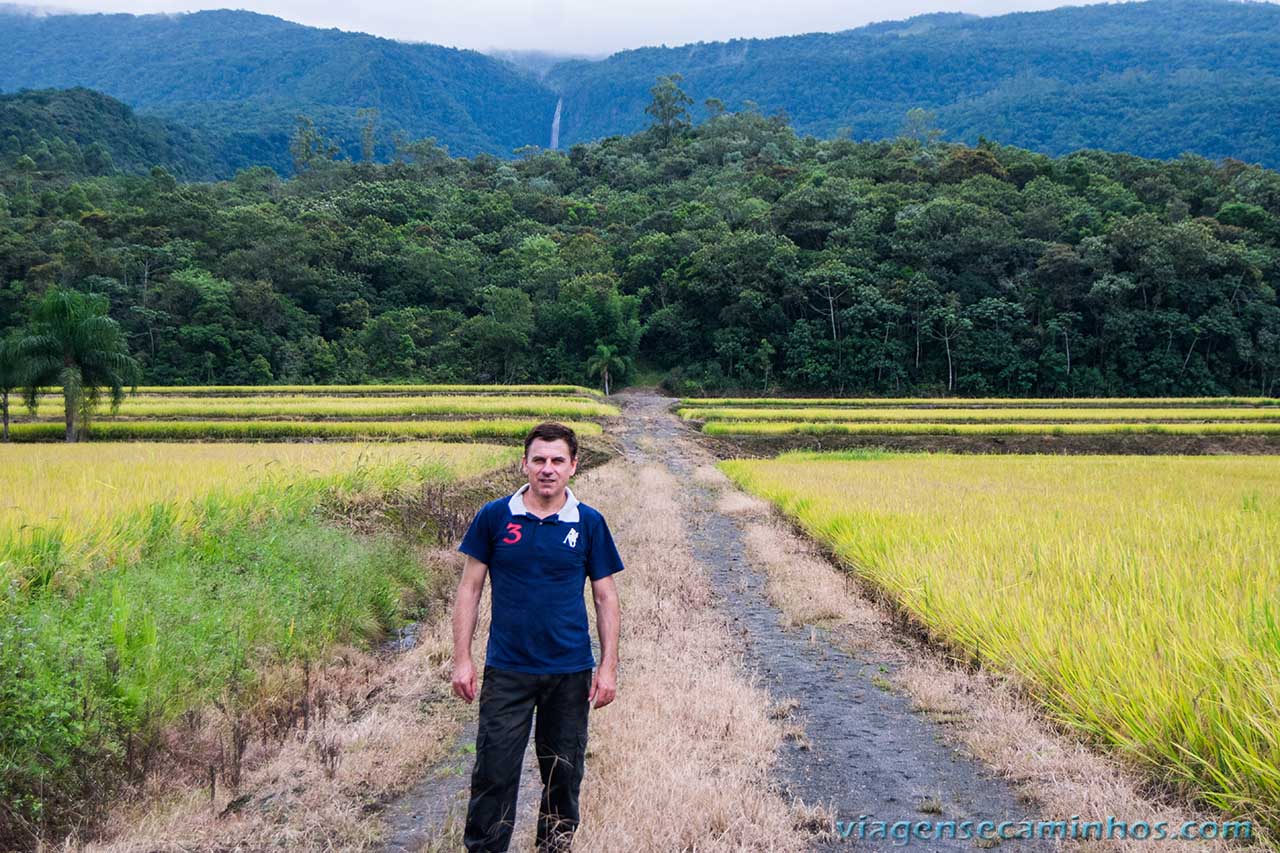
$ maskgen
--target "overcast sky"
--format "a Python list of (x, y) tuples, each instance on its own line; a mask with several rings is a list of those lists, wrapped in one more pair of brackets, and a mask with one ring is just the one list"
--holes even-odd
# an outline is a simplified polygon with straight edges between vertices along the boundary
[(983, 15), (1084, 4), (1049, 0), (906, 0), (893, 4), (863, 0), (791, 0), (782, 4), (774, 0), (613, 0), (603, 3), (588, 0), (401, 0), (377, 0), (339, 4), (309, 0), (236, 0), (221, 3), (197, 0), (56, 0), (48, 4), (64, 11), (123, 12), (138, 14), (220, 8), (240, 8), (273, 15), (307, 25), (365, 32), (385, 37), (477, 49), (529, 49), (596, 56), (634, 47), (665, 44), (671, 46), (693, 42), (843, 30), (876, 21), (900, 19), (927, 12), (958, 11)]

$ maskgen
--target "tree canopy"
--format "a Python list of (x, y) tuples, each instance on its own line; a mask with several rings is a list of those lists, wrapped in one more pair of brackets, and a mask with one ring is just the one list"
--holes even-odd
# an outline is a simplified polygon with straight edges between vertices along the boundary
[(0, 331), (25, 325), (47, 292), (61, 286), (104, 297), (148, 383), (364, 382), (377, 380), (591, 382), (600, 345), (682, 391), (778, 390), (873, 394), (1057, 395), (1274, 394), (1280, 374), (1280, 306), (1276, 294), (1280, 240), (1280, 174), (1257, 166), (1188, 156), (1167, 162), (1091, 150), (1053, 157), (985, 141), (972, 147), (933, 139), (917, 114), (897, 139), (875, 142), (799, 137), (783, 117), (727, 110), (698, 124), (653, 122), (643, 131), (557, 152), (528, 148), (512, 163), (486, 155), (454, 159), (428, 141), (406, 147), (402, 160), (384, 165), (314, 157), (304, 174), (288, 181), (260, 166), (218, 183), (181, 183), (167, 171), (80, 179), (14, 166), (0, 174)]

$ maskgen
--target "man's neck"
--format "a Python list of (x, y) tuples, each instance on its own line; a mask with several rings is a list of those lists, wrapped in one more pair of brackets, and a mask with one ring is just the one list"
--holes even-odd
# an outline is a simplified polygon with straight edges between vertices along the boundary
[(567, 502), (567, 489), (561, 490), (560, 494), (544, 500), (540, 495), (536, 494), (532, 486), (524, 492), (523, 497), (526, 509), (540, 518), (545, 518), (562, 510)]

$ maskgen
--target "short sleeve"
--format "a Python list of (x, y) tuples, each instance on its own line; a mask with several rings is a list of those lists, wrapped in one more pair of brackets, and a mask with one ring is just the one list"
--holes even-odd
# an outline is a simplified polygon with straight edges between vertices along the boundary
[(592, 533), (589, 552), (587, 556), (587, 574), (592, 581), (597, 581), (622, 570), (624, 566), (607, 524), (603, 516), (598, 516)]
[(472, 557), (487, 565), (491, 562), (493, 548), (492, 521), (493, 513), (487, 504), (477, 513), (458, 548), (461, 553)]

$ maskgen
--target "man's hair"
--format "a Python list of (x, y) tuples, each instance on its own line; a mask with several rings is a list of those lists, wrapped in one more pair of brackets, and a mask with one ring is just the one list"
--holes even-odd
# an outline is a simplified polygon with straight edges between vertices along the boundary
[(578, 443), (575, 432), (571, 428), (556, 422), (545, 422), (536, 426), (526, 435), (524, 443), (524, 451), (527, 458), (530, 445), (536, 438), (549, 442), (559, 440), (565, 441), (569, 448), (571, 458), (576, 458), (578, 451)]

